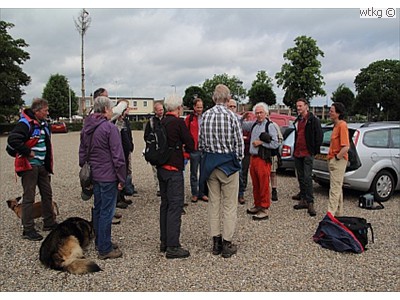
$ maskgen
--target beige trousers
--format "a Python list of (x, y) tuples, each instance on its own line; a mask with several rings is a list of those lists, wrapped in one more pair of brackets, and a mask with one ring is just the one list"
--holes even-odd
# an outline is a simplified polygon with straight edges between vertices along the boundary
[[(211, 174), (207, 181), (207, 185), (209, 190), (208, 212), (208, 216), (210, 233), (212, 237), (220, 235), (222, 231), (222, 237), (225, 241), (232, 241), (236, 227), (237, 221), (237, 197), (239, 190), (239, 172), (237, 172), (228, 177), (224, 172), (216, 168)], [(222, 230), (221, 229), (221, 220), (222, 222)]]
[(343, 215), (343, 190), (342, 188), (345, 170), (347, 165), (347, 161), (343, 158), (339, 160), (333, 159), (328, 160), (328, 164), (330, 173), (330, 184), (329, 197), (328, 212), (337, 217)]

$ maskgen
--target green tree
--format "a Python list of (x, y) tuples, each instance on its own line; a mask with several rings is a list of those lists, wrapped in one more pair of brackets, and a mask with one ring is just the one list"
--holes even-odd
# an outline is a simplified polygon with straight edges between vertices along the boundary
[(202, 99), (204, 108), (205, 109), (212, 106), (211, 99), (207, 99), (206, 95), (204, 91), (201, 87), (197, 86), (190, 86), (185, 90), (185, 94), (183, 98), (183, 105), (191, 109), (192, 109), (193, 105), (193, 99), (197, 97)]
[(17, 115), (20, 107), (24, 104), (22, 97), (25, 94), (21, 88), (23, 86), (28, 86), (31, 80), (29, 76), (22, 71), (21, 65), (30, 58), (30, 54), (22, 49), (29, 46), (23, 39), (15, 39), (10, 35), (8, 34), (8, 30), (15, 26), (14, 24), (3, 21), (0, 21), (0, 111), (9, 122), (13, 115)]
[(320, 95), (325, 97), (326, 93), (321, 87), (325, 84), (323, 81), (323, 77), (321, 74), (321, 63), (318, 59), (318, 56), (324, 57), (324, 53), (319, 49), (315, 40), (310, 37), (304, 36), (300, 36), (295, 39), (295, 47), (287, 50), (282, 57), (289, 62), (283, 64), (280, 72), (276, 73), (277, 85), (282, 87), (285, 92), (283, 102), (288, 106), (295, 109), (296, 100), (301, 97), (311, 101), (313, 97)]
[(253, 82), (251, 87), (248, 92), (249, 99), (253, 107), (257, 102), (263, 102), (268, 105), (272, 105), (276, 104), (276, 95), (273, 91), (272, 86), (273, 88), (272, 78), (269, 77), (266, 71), (262, 70), (257, 73), (256, 78)]
[(391, 120), (400, 120), (400, 60), (391, 60), (387, 59), (385, 60), (375, 61), (365, 68), (361, 69), (360, 73), (357, 75), (354, 82), (357, 93), (356, 102), (356, 108), (361, 111), (367, 113), (369, 120), (382, 120), (386, 119)]
[(49, 114), (52, 119), (58, 119), (61, 117), (69, 117), (69, 96), (71, 96), (71, 115), (77, 114), (78, 106), (78, 101), (76, 97), (74, 91), (70, 90), (67, 78), (64, 75), (56, 74), (55, 75), (51, 75), (44, 89), (42, 94), (42, 98), (46, 99), (49, 103)]
[(339, 102), (343, 103), (347, 110), (347, 114), (352, 114), (353, 112), (352, 108), (354, 104), (355, 98), (355, 96), (353, 92), (347, 87), (342, 83), (338, 87), (332, 94), (331, 100), (334, 102)]
[(229, 77), (226, 73), (218, 75), (214, 75), (212, 79), (206, 79), (202, 87), (208, 100), (210, 101), (211, 105), (206, 108), (208, 108), (214, 105), (212, 100), (212, 96), (216, 86), (219, 84), (223, 84), (227, 86), (230, 90), (233, 99), (237, 100), (240, 104), (242, 99), (246, 96), (246, 88), (245, 90), (242, 85), (244, 83), (235, 76)]

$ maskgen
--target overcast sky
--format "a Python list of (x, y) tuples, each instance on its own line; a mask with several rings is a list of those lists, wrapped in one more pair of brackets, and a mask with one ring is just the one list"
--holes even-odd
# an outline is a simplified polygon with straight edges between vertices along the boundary
[[(288, 48), (294, 47), (294, 38), (303, 35), (312, 37), (325, 55), (320, 58), (327, 96), (322, 98), (316, 98), (315, 104), (325, 104), (339, 84), (343, 83), (354, 91), (354, 77), (364, 68), (374, 61), (386, 59), (399, 59), (400, 20), (399, 9), (396, 9), (396, 18), (360, 18), (360, 8), (344, 8), (324, 9), (232, 8), (155, 8), (86, 8), (91, 18), (91, 24), (85, 37), (86, 96), (99, 87), (108, 88), (110, 96), (147, 97), (158, 99), (165, 97), (176, 89), (178, 94), (183, 95), (186, 88), (193, 85), (199, 85), (216, 74), (226, 73), (243, 81), (243, 87), (249, 90), (258, 70), (265, 70), (272, 79), (284, 63), (283, 55)], [(29, 104), (32, 98), (40, 96), (50, 76), (57, 73), (66, 76), (77, 96), (81, 96), (81, 40), (74, 23), (82, 9), (0, 8), (0, 18), (16, 26), (8, 32), (15, 38), (22, 38), (30, 45), (25, 50), (30, 53), (30, 59), (23, 65), (23, 69), (33, 80), (25, 90), (24, 100)], [(274, 89), (279, 104), (285, 92), (277, 86), (274, 79)], [(391, 7), (380, 3), (377, 7)]]

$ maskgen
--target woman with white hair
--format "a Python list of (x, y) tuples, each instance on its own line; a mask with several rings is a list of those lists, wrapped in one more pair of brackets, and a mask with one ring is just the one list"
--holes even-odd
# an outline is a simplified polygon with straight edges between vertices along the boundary
[(113, 114), (110, 99), (104, 96), (99, 96), (94, 100), (93, 114), (90, 114), (85, 120), (84, 126), (81, 132), (81, 140), (79, 150), (79, 164), (82, 168), (87, 158), (90, 164), (92, 172), (94, 201), (93, 214), (93, 223), (95, 234), (95, 245), (98, 250), (98, 259), (116, 258), (121, 257), (122, 253), (118, 246), (111, 241), (111, 226), (116, 207), (117, 191), (123, 189), (126, 178), (126, 168), (125, 159), (119, 132), (117, 127), (109, 121)]

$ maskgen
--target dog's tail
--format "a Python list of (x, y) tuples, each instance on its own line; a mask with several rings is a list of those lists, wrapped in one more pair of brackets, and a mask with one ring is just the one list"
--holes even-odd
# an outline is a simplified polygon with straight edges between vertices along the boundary
[(75, 259), (77, 260), (73, 260), (70, 264), (66, 265), (64, 265), (64, 270), (72, 274), (83, 274), (97, 272), (98, 272), (103, 270), (93, 261), (87, 260), (89, 259)]

